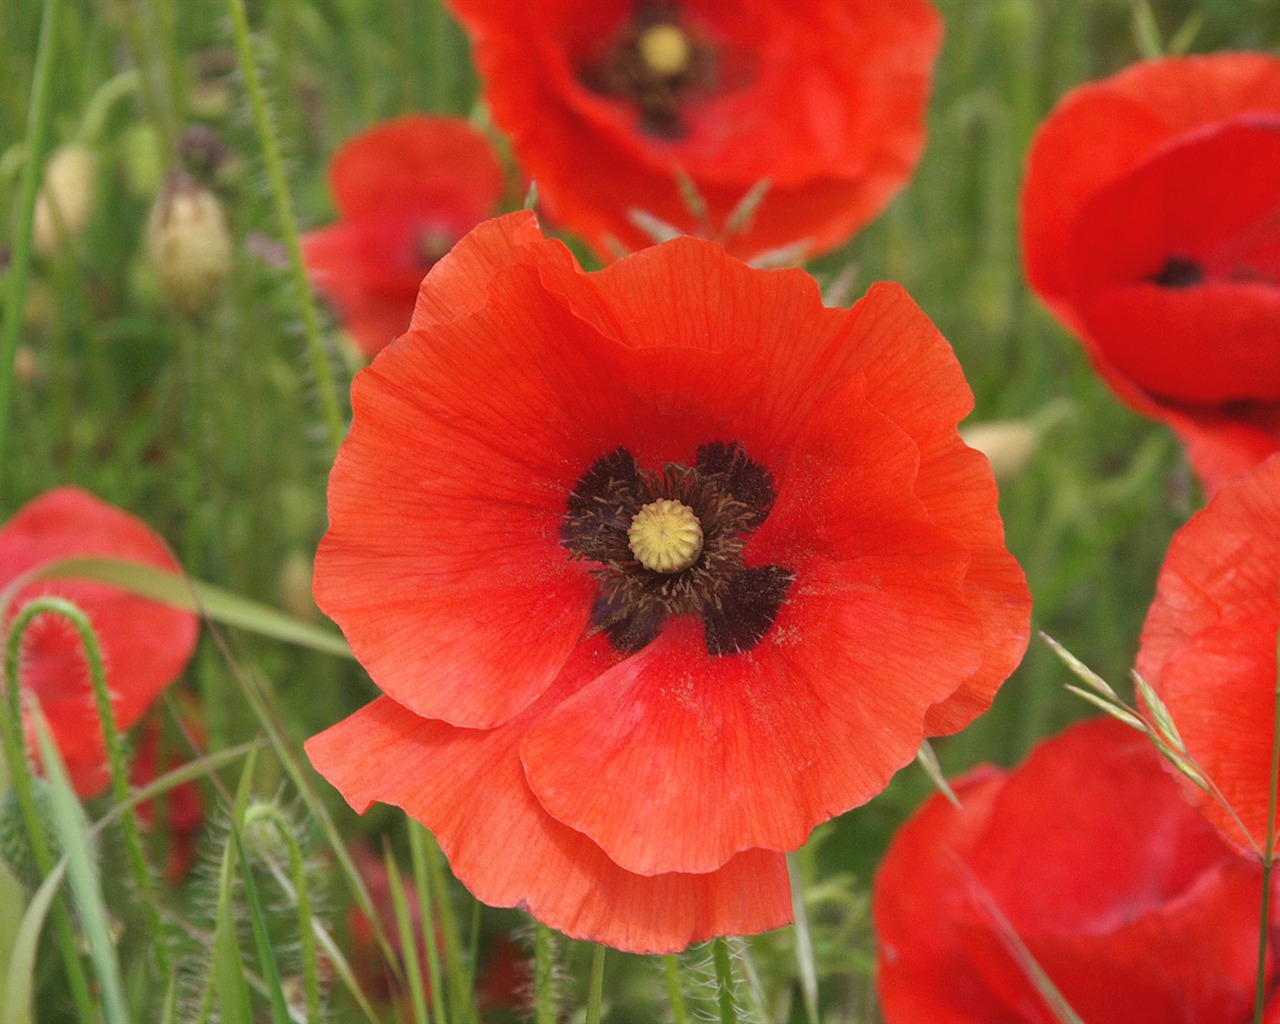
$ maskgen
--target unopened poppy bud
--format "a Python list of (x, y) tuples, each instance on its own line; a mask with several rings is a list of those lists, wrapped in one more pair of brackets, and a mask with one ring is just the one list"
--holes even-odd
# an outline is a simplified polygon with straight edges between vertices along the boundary
[(981, 452), (988, 458), (997, 481), (1004, 482), (1016, 476), (1030, 461), (1038, 447), (1039, 435), (1034, 426), (1027, 422), (1016, 420), (999, 420), (976, 424), (961, 429), (960, 434), (965, 443)]
[[(42, 880), (20, 805), (14, 789), (10, 788), (0, 798), (0, 856), (16, 880), (29, 890), (34, 890)], [(32, 796), (39, 825), (44, 834), (45, 841), (54, 863), (62, 857), (63, 851), (57, 832), (53, 825), (53, 809), (48, 784), (40, 777), (32, 780)], [(91, 858), (96, 858), (96, 847), (89, 850)]]
[(312, 595), (312, 560), (301, 551), (293, 551), (286, 559), (281, 568), (279, 578), (279, 589), (284, 610), (294, 617), (304, 620), (316, 619), (318, 611)]
[(217, 196), (183, 171), (174, 171), (152, 207), (147, 230), (147, 252), (161, 293), (172, 306), (184, 313), (195, 313), (209, 306), (220, 292), (231, 270), (232, 238), (225, 212)]
[(84, 229), (91, 215), (95, 186), (95, 156), (89, 148), (77, 143), (68, 143), (55, 150), (46, 165), (34, 212), (33, 233), (33, 249), (42, 256), (52, 256), (66, 240), (77, 237)]
[(19, 383), (28, 385), (34, 383), (42, 378), (44, 374), (43, 363), (33, 349), (28, 346), (21, 345), (15, 350), (13, 365), (13, 376)]

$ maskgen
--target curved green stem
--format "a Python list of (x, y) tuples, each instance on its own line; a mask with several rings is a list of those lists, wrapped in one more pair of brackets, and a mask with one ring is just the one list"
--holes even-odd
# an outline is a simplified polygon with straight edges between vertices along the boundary
[[(113, 799), (125, 805), (131, 796), (123, 747), (111, 703), (100, 644), (88, 616), (72, 601), (53, 595), (44, 595), (25, 604), (13, 620), (9, 653), (9, 672), (16, 672), (19, 643), (14, 641), (38, 615), (55, 614), (67, 620), (77, 632), (85, 656), (107, 755)], [(163, 923), (156, 909), (156, 895), (152, 878), (145, 857), (136, 813), (131, 810), (123, 815), (121, 823), (129, 864), (145, 906), (150, 933), (154, 936), (162, 935)], [(171, 973), (167, 945), (162, 941), (153, 944), (157, 968), (162, 978)]]
[[(35, 803), (34, 780), (26, 745), (20, 682), (18, 670), (22, 635), (25, 625), (14, 621), (6, 641), (7, 655), (5, 661), (5, 698), (0, 716), (0, 728), (10, 779), (28, 835), (34, 861), (40, 876), (47, 877), (54, 869), (54, 861), (43, 822)], [(70, 987), (81, 1021), (98, 1020), (98, 1011), (78, 949), (70, 915), (62, 900), (53, 905), (52, 913), (55, 933)]]
[(313, 922), (313, 915), (306, 870), (302, 850), (294, 833), (292, 821), (277, 807), (269, 802), (247, 806), (244, 816), (242, 832), (260, 820), (272, 827), (286, 847), (289, 860), (289, 872), (293, 885), (293, 898), (296, 905), (302, 961), (302, 975), (305, 983), (306, 1021), (320, 1020), (320, 996), (318, 984), (319, 964)]

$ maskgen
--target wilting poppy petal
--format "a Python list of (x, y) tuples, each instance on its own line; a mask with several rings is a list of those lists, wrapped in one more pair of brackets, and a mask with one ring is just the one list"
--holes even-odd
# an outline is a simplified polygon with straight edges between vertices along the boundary
[(1183, 802), (1148, 740), (1109, 718), (1082, 723), (1037, 748), (1023, 765), (1007, 774), (985, 766), (966, 776), (954, 786), (963, 806), (956, 810), (939, 794), (929, 800), (896, 836), (875, 881), (875, 920), (880, 943), (879, 988), (886, 1022), (900, 1024), (926, 1020), (949, 1024), (1047, 1024), (1058, 1019), (1031, 973), (1037, 966), (1081, 1019), (1165, 1024), (1176, 1020), (1248, 1021), (1256, 972), (1258, 902), (1262, 883), (1260, 866), (1241, 856)]
[(1280, 455), (1273, 455), (1255, 468), (1226, 482), (1208, 505), (1174, 535), (1158, 580), (1157, 593), (1144, 626), (1137, 668), (1167, 706), (1190, 756), (1217, 786), (1245, 830), (1209, 794), (1187, 783), (1186, 794), (1215, 824), (1240, 844), (1265, 849), (1277, 666), (1277, 634), (1280, 629)]
[(1119, 396), (1139, 411), (1167, 422), (1182, 438), (1201, 477), (1210, 488), (1280, 447), (1280, 60), (1264, 54), (1226, 53), (1146, 62), (1069, 93), (1041, 127), (1031, 147), (1022, 202), (1025, 261), (1029, 281), (1054, 312), (1080, 336), (1093, 363)]
[(336, 306), (364, 353), (371, 356), (408, 327), (419, 285), (427, 270), (467, 231), (493, 213), (503, 190), (502, 170), (487, 139), (462, 119), (411, 115), (378, 124), (345, 143), (330, 164), (330, 185), (341, 220), (335, 225), (306, 233), (302, 240), (303, 257), (313, 281)]
[[(754, 1), (730, 6), (698, 0), (633, 3), (628, 0), (451, 0), (450, 6), (471, 33), (488, 103), (553, 217), (584, 237), (604, 260), (653, 242), (638, 222), (636, 211), (689, 233), (721, 238), (732, 253), (746, 258), (786, 246), (797, 246), (798, 258), (835, 248), (876, 215), (909, 177), (924, 145), (923, 113), (943, 25), (926, 0), (829, 0), (799, 6)], [(766, 185), (765, 198), (746, 225), (729, 223), (733, 212), (750, 192)], [(705, 201), (705, 215), (694, 214), (678, 180), (683, 174)]]
[[(183, 670), (196, 644), (197, 622), (190, 612), (137, 597), (114, 586), (70, 580), (33, 583), (20, 591), (8, 609), (10, 618), (28, 601), (42, 595), (59, 595), (77, 604), (93, 624), (102, 652), (117, 727), (127, 729)], [(24, 505), (0, 530), (0, 586), (45, 563), (78, 556), (98, 556), (133, 560), (174, 572), (180, 568), (162, 541), (143, 522), (79, 489), (61, 486)], [(39, 700), (77, 792), (85, 798), (99, 794), (107, 782), (104, 742), (79, 635), (63, 617), (50, 615), (37, 618), (23, 635), (19, 683)]]
[[(437, 832), (458, 875), (485, 901), (526, 904), (555, 925), (631, 948), (670, 948), (727, 927), (765, 928), (774, 911), (740, 877), (774, 864), (818, 823), (869, 798), (919, 749), (930, 713), (981, 676), (979, 691), (946, 725), (957, 729), (975, 716), (1013, 666), (1027, 644), (1028, 595), (1019, 571), (970, 571), (1003, 546), (986, 462), (959, 443), (955, 427), (972, 400), (945, 342), (900, 290), (881, 287), (851, 311), (826, 308), (806, 274), (749, 270), (712, 243), (686, 239), (649, 249), (596, 275), (583, 274), (558, 244), (539, 243), (531, 214), (516, 214), (476, 229), (425, 280), (412, 328), (356, 379), (354, 425), (330, 479), (330, 529), (317, 556), (316, 593), (388, 698), (352, 722), (393, 714), (402, 736), (394, 766), (366, 762), (358, 726), (335, 726), (308, 747), (320, 768), (358, 809), (377, 799), (398, 803)], [(516, 818), (610, 867), (600, 884), (619, 887), (617, 922), (607, 923), (579, 888), (554, 892), (555, 871), (535, 879), (477, 823), (475, 804), (494, 802), (487, 774), (504, 779), (492, 829)], [(692, 900), (701, 925), (677, 914), (668, 932), (632, 874), (655, 880), (705, 876)]]

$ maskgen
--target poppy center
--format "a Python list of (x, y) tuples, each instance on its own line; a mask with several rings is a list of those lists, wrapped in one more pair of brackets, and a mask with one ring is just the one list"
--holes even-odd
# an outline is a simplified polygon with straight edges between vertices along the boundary
[(651, 73), (660, 78), (676, 78), (688, 69), (693, 53), (689, 38), (679, 26), (671, 23), (659, 23), (643, 31), (636, 41), (637, 52)]
[(660, 499), (643, 506), (632, 519), (628, 532), (629, 547), (636, 559), (644, 568), (665, 574), (677, 573), (689, 568), (697, 559), (703, 548), (703, 535), (700, 522), (691, 508), (679, 501), (667, 499)]
[(688, 130), (680, 106), (692, 93), (709, 90), (717, 82), (717, 51), (688, 29), (681, 19), (679, 5), (671, 2), (640, 2), (634, 8), (631, 17), (620, 26), (600, 58), (579, 69), (580, 80), (592, 91), (633, 103), (638, 113), (638, 127), (643, 133), (660, 138), (676, 140), (686, 137)]
[(694, 614), (702, 617), (708, 653), (719, 656), (749, 651), (768, 634), (795, 577), (782, 565), (746, 567), (742, 557), (747, 535), (765, 521), (776, 497), (771, 476), (735, 442), (715, 442), (699, 446), (694, 466), (668, 462), (659, 472), (642, 471), (629, 451), (621, 447), (598, 458), (573, 485), (560, 530), (560, 541), (571, 557), (592, 562), (600, 587), (591, 617), (591, 628), (604, 632), (619, 651), (634, 653), (656, 638), (665, 622), (676, 615)]

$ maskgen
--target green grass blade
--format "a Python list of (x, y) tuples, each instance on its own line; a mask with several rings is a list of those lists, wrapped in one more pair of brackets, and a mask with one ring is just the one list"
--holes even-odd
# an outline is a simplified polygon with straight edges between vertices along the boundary
[(31, 898), (17, 930), (7, 970), (3, 1002), (0, 1006), (0, 1019), (15, 1024), (27, 1024), (31, 1019), (30, 1011), (34, 986), (35, 961), (41, 931), (66, 872), (66, 862), (62, 861), (47, 875)]
[(97, 872), (90, 853), (91, 845), (82, 808), (72, 788), (59, 752), (39, 707), (33, 705), (31, 716), (48, 784), (54, 828), (67, 858), (67, 870), (75, 903), (96, 975), (102, 1012), (107, 1024), (128, 1024), (130, 1019), (126, 1006), (116, 947), (111, 935), (109, 916), (104, 903)]
[[(384, 860), (389, 882), (392, 902), (400, 941), (401, 959), (413, 1010), (414, 1024), (429, 1024), (426, 995), (414, 929), (402, 879), (394, 858), (389, 849), (384, 852)], [(424, 941), (431, 942), (432, 938), (428, 937)]]
[(34, 580), (60, 578), (90, 580), (113, 584), (138, 595), (197, 612), (217, 622), (251, 631), (260, 635), (335, 655), (351, 657), (350, 649), (344, 640), (331, 630), (305, 623), (282, 612), (209, 584), (183, 577), (152, 566), (127, 560), (99, 557), (65, 559), (44, 565), (37, 571), (23, 578), (24, 585)]

